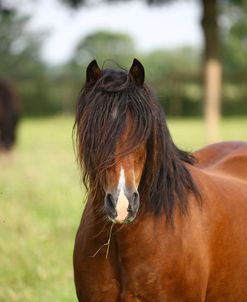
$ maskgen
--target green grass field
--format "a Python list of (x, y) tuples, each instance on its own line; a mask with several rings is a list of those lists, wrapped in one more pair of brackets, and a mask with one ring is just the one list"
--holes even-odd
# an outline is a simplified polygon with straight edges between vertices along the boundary
[[(22, 121), (19, 131), (19, 140), (16, 149), (10, 154), (0, 154), (0, 302), (18, 301), (25, 302), (51, 302), (76, 301), (73, 279), (72, 260), (72, 255), (74, 238), (83, 207), (83, 191), (80, 187), (80, 178), (75, 159), (72, 142), (72, 133), (73, 119), (69, 117), (58, 117), (46, 119), (27, 119)], [(204, 145), (204, 134), (202, 121), (194, 119), (174, 120), (170, 119), (168, 124), (175, 141), (179, 146), (191, 151)], [(247, 118), (222, 120), (221, 129), (221, 140), (247, 140)]]

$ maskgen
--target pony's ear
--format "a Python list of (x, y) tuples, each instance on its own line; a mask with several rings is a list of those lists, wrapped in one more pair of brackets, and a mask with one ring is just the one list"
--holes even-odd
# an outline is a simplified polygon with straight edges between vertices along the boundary
[(142, 86), (144, 82), (145, 76), (145, 71), (143, 66), (135, 57), (132, 64), (132, 65), (129, 71), (129, 75), (133, 81), (135, 81), (138, 86)]
[(95, 59), (88, 65), (86, 73), (86, 81), (87, 85), (94, 85), (98, 79), (99, 79), (101, 75), (101, 71)]

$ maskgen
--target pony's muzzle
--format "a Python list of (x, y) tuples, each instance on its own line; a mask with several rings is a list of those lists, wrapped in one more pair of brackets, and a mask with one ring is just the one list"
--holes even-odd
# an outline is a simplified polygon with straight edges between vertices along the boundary
[(139, 207), (139, 194), (137, 191), (131, 192), (126, 192), (126, 193), (121, 190), (115, 197), (112, 193), (107, 193), (105, 197), (105, 208), (108, 218), (115, 223), (128, 223), (134, 220), (137, 214)]

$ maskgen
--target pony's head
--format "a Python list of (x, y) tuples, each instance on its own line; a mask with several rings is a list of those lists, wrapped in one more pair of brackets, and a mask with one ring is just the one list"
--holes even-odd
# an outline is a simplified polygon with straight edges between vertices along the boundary
[[(185, 190), (190, 188), (189, 173), (181, 163), (181, 159), (192, 164), (192, 157), (186, 153), (177, 149), (173, 143), (166, 125), (163, 111), (144, 81), (145, 75), (144, 68), (138, 60), (134, 59), (133, 63), (129, 71), (106, 69), (101, 70), (95, 60), (90, 63), (87, 69), (85, 85), (80, 94), (78, 104), (75, 124), (77, 133), (78, 157), (83, 171), (83, 182), (89, 190), (89, 197), (97, 209), (103, 209), (110, 220), (119, 223), (129, 223), (136, 217), (140, 205), (159, 213), (164, 210), (167, 215), (171, 215), (176, 199), (181, 200), (179, 207), (183, 210), (185, 206)], [(177, 176), (179, 172), (184, 180), (180, 180)]]

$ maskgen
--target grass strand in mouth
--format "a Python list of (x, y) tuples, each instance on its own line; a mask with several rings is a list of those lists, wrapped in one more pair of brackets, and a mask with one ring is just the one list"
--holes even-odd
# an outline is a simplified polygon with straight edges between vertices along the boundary
[(112, 231), (114, 224), (115, 223), (112, 223), (110, 229), (109, 234), (108, 241), (101, 246), (91, 257), (95, 258), (94, 257), (106, 246), (107, 247), (106, 251), (106, 255), (105, 257), (107, 260), (109, 253), (110, 245), (111, 241)]

